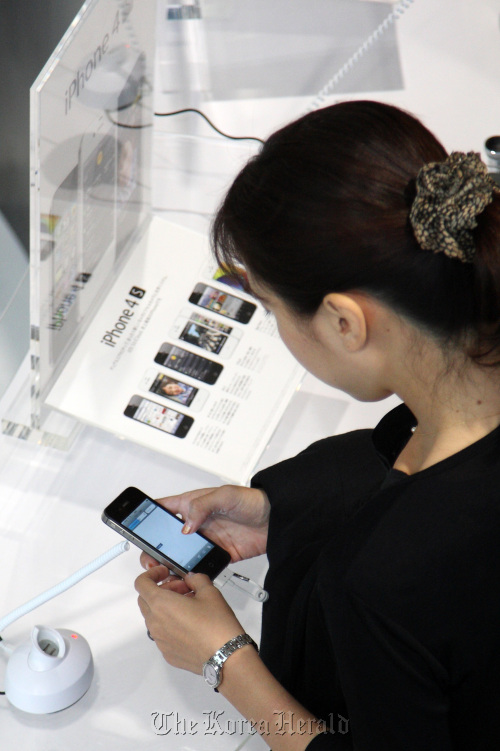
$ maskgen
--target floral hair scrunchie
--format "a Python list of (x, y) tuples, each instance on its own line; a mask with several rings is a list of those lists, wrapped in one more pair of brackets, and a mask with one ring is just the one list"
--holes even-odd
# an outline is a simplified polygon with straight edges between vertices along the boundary
[(417, 193), (410, 211), (410, 219), (415, 237), (421, 248), (435, 253), (442, 252), (449, 257), (465, 262), (474, 261), (475, 247), (472, 231), (477, 225), (477, 218), (492, 201), (495, 192), (500, 192), (478, 153), (453, 152), (445, 161), (427, 164), (420, 170), (416, 182)]

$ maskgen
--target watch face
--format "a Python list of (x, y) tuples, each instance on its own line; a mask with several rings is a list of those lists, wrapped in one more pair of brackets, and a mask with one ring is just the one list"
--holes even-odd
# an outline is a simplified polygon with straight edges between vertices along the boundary
[(217, 686), (219, 682), (219, 671), (215, 667), (215, 666), (209, 663), (205, 663), (203, 670), (203, 674), (206, 681), (210, 686)]

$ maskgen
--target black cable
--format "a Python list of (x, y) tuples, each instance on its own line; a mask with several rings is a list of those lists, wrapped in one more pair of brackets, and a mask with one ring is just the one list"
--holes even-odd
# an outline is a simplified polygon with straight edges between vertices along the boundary
[[(264, 140), (256, 137), (248, 136), (235, 136), (227, 134), (222, 131), (200, 110), (193, 108), (185, 108), (180, 110), (164, 113), (154, 112), (155, 117), (167, 117), (187, 113), (195, 113), (200, 115), (217, 133), (226, 138), (233, 140), (251, 140), (259, 143), (264, 144)], [(121, 123), (116, 121), (111, 117), (110, 112), (106, 109), (106, 114), (110, 122), (118, 127), (130, 129), (140, 129), (152, 127), (152, 124), (144, 124), (136, 125), (125, 123)], [(127, 105), (119, 109), (126, 109)]]
[(187, 108), (165, 113), (159, 113), (155, 112), (154, 115), (158, 117), (165, 117), (192, 112), (198, 114), (218, 133), (224, 137), (233, 140), (252, 140), (264, 144), (264, 140), (256, 137), (246, 136), (233, 136), (225, 133), (215, 126), (213, 122), (200, 110), (193, 108)]
[[(152, 124), (147, 123), (147, 124), (134, 125), (125, 123), (121, 123), (114, 120), (111, 116), (109, 110), (105, 110), (106, 115), (110, 123), (118, 127), (130, 129), (140, 129), (151, 128)], [(119, 109), (124, 109), (123, 107)]]

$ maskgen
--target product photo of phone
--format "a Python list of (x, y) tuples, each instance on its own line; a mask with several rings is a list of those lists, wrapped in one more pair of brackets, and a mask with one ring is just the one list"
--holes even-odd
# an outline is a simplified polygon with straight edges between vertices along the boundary
[(129, 487), (118, 496), (102, 513), (103, 522), (172, 571), (182, 577), (190, 572), (207, 574), (212, 580), (230, 563), (230, 554), (199, 532), (188, 535), (182, 535), (183, 521), (135, 487)]
[(151, 369), (146, 372), (140, 384), (140, 390), (149, 391), (159, 396), (173, 401), (197, 411), (202, 407), (205, 402), (208, 395), (207, 391), (203, 390), (167, 375), (155, 369)]
[(201, 381), (211, 385), (215, 384), (223, 369), (222, 365), (216, 362), (169, 343), (163, 343), (155, 357), (155, 362), (160, 365)]
[(186, 319), (210, 328), (228, 335), (237, 333), (236, 334), (241, 337), (241, 332), (235, 330), (235, 327), (226, 322), (217, 319), (195, 309), (186, 307), (180, 313), (176, 323)]
[(202, 283), (197, 283), (189, 298), (189, 302), (211, 311), (232, 319), (241, 323), (247, 324), (251, 319), (257, 307), (255, 304)]
[(221, 327), (228, 330), (227, 333), (198, 321), (194, 320), (198, 314), (194, 314), (193, 318), (186, 319), (181, 317), (177, 318), (170, 332), (170, 336), (174, 337), (205, 350), (213, 354), (223, 357), (229, 357), (234, 350), (241, 336), (241, 331), (233, 331), (232, 327), (226, 326)]
[(138, 395), (133, 395), (124, 411), (125, 416), (179, 438), (184, 438), (189, 431), (195, 419), (191, 417)]

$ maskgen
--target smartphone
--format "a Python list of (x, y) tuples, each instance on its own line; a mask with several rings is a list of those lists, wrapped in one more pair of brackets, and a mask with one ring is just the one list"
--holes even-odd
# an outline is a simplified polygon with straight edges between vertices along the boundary
[(189, 298), (189, 302), (211, 311), (245, 324), (249, 322), (253, 315), (256, 309), (256, 305), (252, 303), (202, 283), (197, 283)]
[(181, 531), (183, 523), (176, 515), (165, 509), (141, 491), (134, 487), (129, 487), (118, 496), (102, 513), (103, 522), (178, 575), (182, 577), (190, 572), (207, 574), (212, 580), (230, 563), (230, 554), (199, 532), (184, 536)]
[(195, 354), (187, 350), (168, 343), (163, 343), (154, 359), (156, 363), (165, 367), (176, 371), (211, 385), (215, 384), (223, 369), (222, 365), (204, 357)]
[(145, 374), (140, 384), (141, 390), (149, 391), (162, 397), (178, 403), (197, 411), (202, 407), (205, 402), (208, 395), (207, 391), (198, 388), (160, 372), (156, 369), (150, 369)]
[[(217, 322), (203, 316), (199, 316), (195, 313), (189, 318), (178, 317), (174, 323), (170, 332), (170, 336), (179, 338), (181, 340), (222, 357), (229, 357), (234, 350), (241, 336), (241, 331), (234, 331), (232, 327), (222, 325), (218, 329)], [(212, 321), (215, 325), (214, 327), (209, 325)], [(203, 320), (197, 320), (198, 317)], [(226, 332), (220, 329), (226, 329)]]
[(188, 416), (138, 395), (133, 395), (124, 411), (125, 416), (133, 419), (144, 424), (149, 425), (179, 438), (184, 438), (189, 431), (194, 421), (192, 417)]

